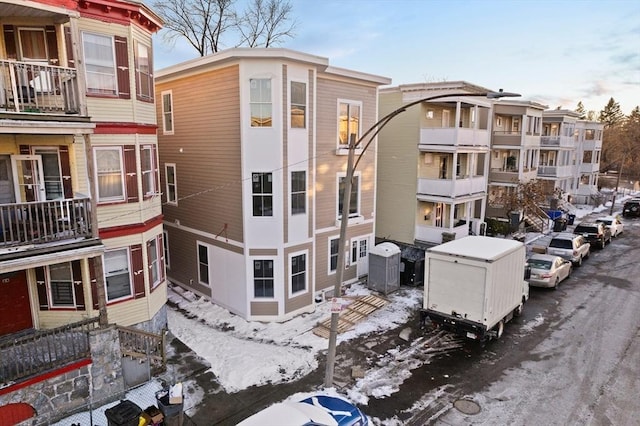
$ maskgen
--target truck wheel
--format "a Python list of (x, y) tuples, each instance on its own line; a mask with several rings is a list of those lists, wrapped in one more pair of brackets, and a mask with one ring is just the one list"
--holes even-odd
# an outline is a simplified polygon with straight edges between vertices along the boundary
[(500, 339), (503, 334), (504, 328), (504, 322), (502, 319), (496, 326), (496, 339)]
[(517, 317), (521, 316), (523, 312), (523, 303), (519, 303), (521, 304), (514, 310), (514, 316)]

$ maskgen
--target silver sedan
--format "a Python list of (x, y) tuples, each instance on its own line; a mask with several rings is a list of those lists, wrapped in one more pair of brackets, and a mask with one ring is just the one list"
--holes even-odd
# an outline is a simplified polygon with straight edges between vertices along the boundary
[(532, 286), (552, 288), (556, 289), (559, 283), (570, 277), (572, 270), (572, 263), (569, 261), (558, 256), (545, 254), (539, 254), (535, 253), (529, 258), (528, 263), (531, 268), (531, 275), (528, 283)]

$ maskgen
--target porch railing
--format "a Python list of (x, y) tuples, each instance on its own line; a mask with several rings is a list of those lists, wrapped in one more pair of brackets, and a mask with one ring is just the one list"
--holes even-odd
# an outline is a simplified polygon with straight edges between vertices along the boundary
[(0, 248), (15, 247), (32, 244), (40, 244), (78, 238), (88, 238), (92, 236), (90, 213), (90, 198), (75, 198), (37, 202), (0, 204)]
[(8, 60), (0, 60), (0, 111), (23, 113), (63, 114), (76, 114), (80, 112), (77, 72), (74, 68), (70, 68)]
[(0, 386), (7, 385), (19, 380), (55, 369), (76, 361), (90, 357), (89, 332), (98, 327), (98, 318), (91, 318), (85, 320), (49, 330), (41, 330), (10, 340), (6, 338), (0, 341)]
[(119, 334), (120, 346), (122, 355), (138, 359), (148, 359), (152, 375), (165, 371), (166, 365), (165, 339), (164, 334), (156, 334), (130, 327), (117, 326)]

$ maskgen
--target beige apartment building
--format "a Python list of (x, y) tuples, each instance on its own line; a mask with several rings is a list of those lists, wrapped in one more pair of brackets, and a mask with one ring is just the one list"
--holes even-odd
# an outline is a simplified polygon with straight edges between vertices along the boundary
[(0, 1), (0, 233), (0, 417), (18, 422), (37, 415), (33, 424), (48, 424), (63, 414), (92, 402), (118, 398), (125, 390), (119, 334), (128, 326), (154, 333), (160, 343), (166, 324), (166, 285), (164, 264), (152, 63), (152, 37), (162, 23), (151, 10), (138, 1), (103, 0), (95, 2), (69, 0), (43, 1)]
[(380, 113), (381, 117), (411, 102), (430, 97), (438, 98), (411, 107), (391, 121), (379, 134), (376, 221), (376, 236), (378, 241), (391, 241), (400, 246), (402, 251), (401, 283), (418, 285), (422, 279), (421, 264), (424, 248), (480, 232), (486, 209), (487, 183), (491, 137), (491, 126), (493, 102), (484, 95), (491, 90), (463, 81), (405, 85), (380, 89)]
[[(158, 99), (159, 138), (165, 236), (167, 244), (167, 272), (169, 280), (249, 320), (282, 321), (301, 313), (314, 311), (316, 302), (333, 293), (338, 255), (346, 258), (345, 283), (354, 282), (368, 273), (368, 251), (374, 240), (374, 222), (376, 167), (375, 145), (363, 156), (354, 177), (351, 203), (345, 216), (341, 201), (345, 175), (349, 140), (356, 140), (378, 120), (378, 86), (391, 83), (388, 78), (332, 67), (326, 58), (280, 48), (258, 49), (237, 48), (224, 51), (163, 69), (156, 73), (156, 95)], [(348, 220), (347, 242), (340, 248), (338, 239), (341, 220)]]

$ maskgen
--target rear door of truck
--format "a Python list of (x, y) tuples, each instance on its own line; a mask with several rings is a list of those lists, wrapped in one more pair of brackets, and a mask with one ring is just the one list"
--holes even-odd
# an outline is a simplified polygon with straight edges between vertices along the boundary
[(450, 315), (457, 314), (462, 318), (476, 322), (483, 323), (485, 296), (485, 285), (486, 271), (485, 267), (462, 263), (462, 259), (455, 262), (430, 257), (428, 273), (428, 304), (427, 309)]

